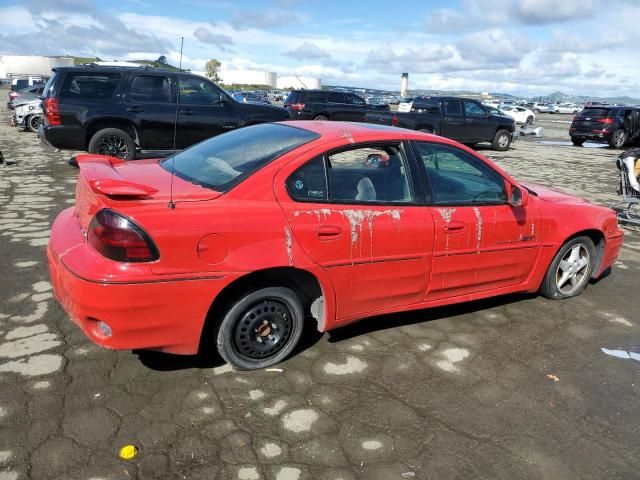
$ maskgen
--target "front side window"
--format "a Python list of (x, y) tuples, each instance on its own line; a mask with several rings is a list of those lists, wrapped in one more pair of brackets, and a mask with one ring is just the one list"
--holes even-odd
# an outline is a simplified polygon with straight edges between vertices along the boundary
[(168, 103), (172, 101), (170, 78), (165, 76), (147, 75), (141, 75), (134, 78), (131, 84), (129, 93), (129, 97), (132, 101), (139, 102)]
[(193, 77), (182, 77), (180, 80), (180, 95), (179, 100), (180, 104), (199, 105), (213, 105), (219, 103), (221, 100), (221, 95), (213, 85), (203, 78)]
[(83, 73), (69, 72), (66, 77), (62, 85), (59, 96), (62, 99), (81, 99), (104, 100), (111, 99), (118, 85), (121, 75), (118, 73)]
[(318, 134), (299, 128), (278, 124), (265, 123), (232, 131), (209, 139), (163, 160), (160, 164), (166, 171), (173, 172), (179, 177), (190, 182), (219, 191), (226, 191), (236, 185), (262, 167), (286, 152), (318, 138)]
[(504, 178), (485, 163), (468, 153), (451, 146), (426, 142), (416, 142), (417, 150), (427, 172), (429, 182), (431, 189), (431, 203), (435, 205), (482, 205), (503, 204), (507, 202)]
[(464, 101), (464, 107), (466, 116), (479, 117), (485, 117), (486, 113), (485, 109), (478, 104), (474, 102)]

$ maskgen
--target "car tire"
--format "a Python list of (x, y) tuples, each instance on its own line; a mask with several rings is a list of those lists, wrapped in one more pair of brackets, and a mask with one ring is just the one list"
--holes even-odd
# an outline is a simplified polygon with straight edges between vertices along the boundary
[(610, 147), (618, 149), (623, 148), (626, 142), (627, 138), (627, 132), (622, 129), (616, 129), (613, 133), (609, 142)]
[(125, 160), (132, 160), (135, 156), (135, 144), (131, 136), (123, 130), (116, 128), (106, 128), (96, 132), (91, 138), (88, 147), (88, 153), (100, 154), (119, 158)]
[(579, 295), (586, 288), (595, 266), (596, 250), (593, 241), (588, 236), (579, 236), (568, 241), (560, 248), (550, 265), (546, 273), (540, 289), (542, 295), (550, 299), (559, 300), (573, 297)]
[(504, 151), (508, 150), (512, 140), (512, 136), (510, 132), (504, 129), (499, 129), (496, 133), (493, 139), (492, 144), (492, 149), (499, 151)]
[(526, 118), (525, 125), (533, 125), (534, 121), (534, 117), (533, 116), (529, 116)]
[(301, 336), (305, 318), (303, 305), (298, 296), (293, 290), (283, 287), (269, 287), (254, 291), (236, 300), (227, 311), (220, 324), (217, 335), (217, 350), (221, 357), (236, 368), (242, 370), (251, 370), (265, 368), (283, 361), (295, 348)]
[(572, 137), (571, 140), (574, 146), (582, 146), (586, 140), (577, 138)]
[(328, 116), (321, 114), (320, 115), (316, 115), (313, 119), (313, 120), (320, 121), (325, 121), (329, 120)]
[(31, 115), (26, 121), (28, 129), (33, 132), (36, 133), (38, 132), (38, 129), (42, 123), (43, 118), (42, 115), (34, 114), (36, 115)]

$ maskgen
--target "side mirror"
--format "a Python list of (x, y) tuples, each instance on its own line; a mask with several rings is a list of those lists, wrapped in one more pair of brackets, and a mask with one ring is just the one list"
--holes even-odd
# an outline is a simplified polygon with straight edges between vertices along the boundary
[(528, 192), (523, 188), (515, 185), (511, 185), (510, 188), (508, 198), (508, 203), (513, 207), (525, 207), (528, 203)]

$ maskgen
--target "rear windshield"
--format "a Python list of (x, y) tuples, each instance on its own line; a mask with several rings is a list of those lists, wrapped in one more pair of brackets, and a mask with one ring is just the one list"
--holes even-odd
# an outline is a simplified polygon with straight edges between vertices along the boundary
[(607, 117), (612, 109), (604, 108), (584, 108), (578, 115), (578, 116), (583, 117)]
[(297, 103), (301, 97), (301, 93), (299, 92), (291, 92), (287, 97), (284, 103), (287, 104)]
[(113, 95), (121, 77), (120, 73), (92, 73), (68, 72), (60, 90), (59, 98), (64, 99), (110, 99)]
[(169, 172), (173, 171), (178, 177), (201, 186), (225, 192), (277, 157), (299, 146), (319, 138), (318, 134), (302, 129), (279, 124), (261, 124), (232, 131), (209, 139), (162, 161), (161, 166)]

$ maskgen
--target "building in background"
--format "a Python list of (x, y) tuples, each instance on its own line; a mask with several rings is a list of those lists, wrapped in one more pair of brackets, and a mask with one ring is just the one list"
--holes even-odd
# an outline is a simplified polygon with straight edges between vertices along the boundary
[(8, 80), (10, 76), (27, 75), (31, 75), (50, 76), (52, 68), (68, 66), (73, 66), (75, 60), (71, 57), (28, 56), (10, 55), (0, 55), (0, 80)]
[(321, 84), (321, 79), (317, 77), (299, 76), (283, 76), (277, 78), (277, 88), (282, 89), (320, 89), (322, 85)]

